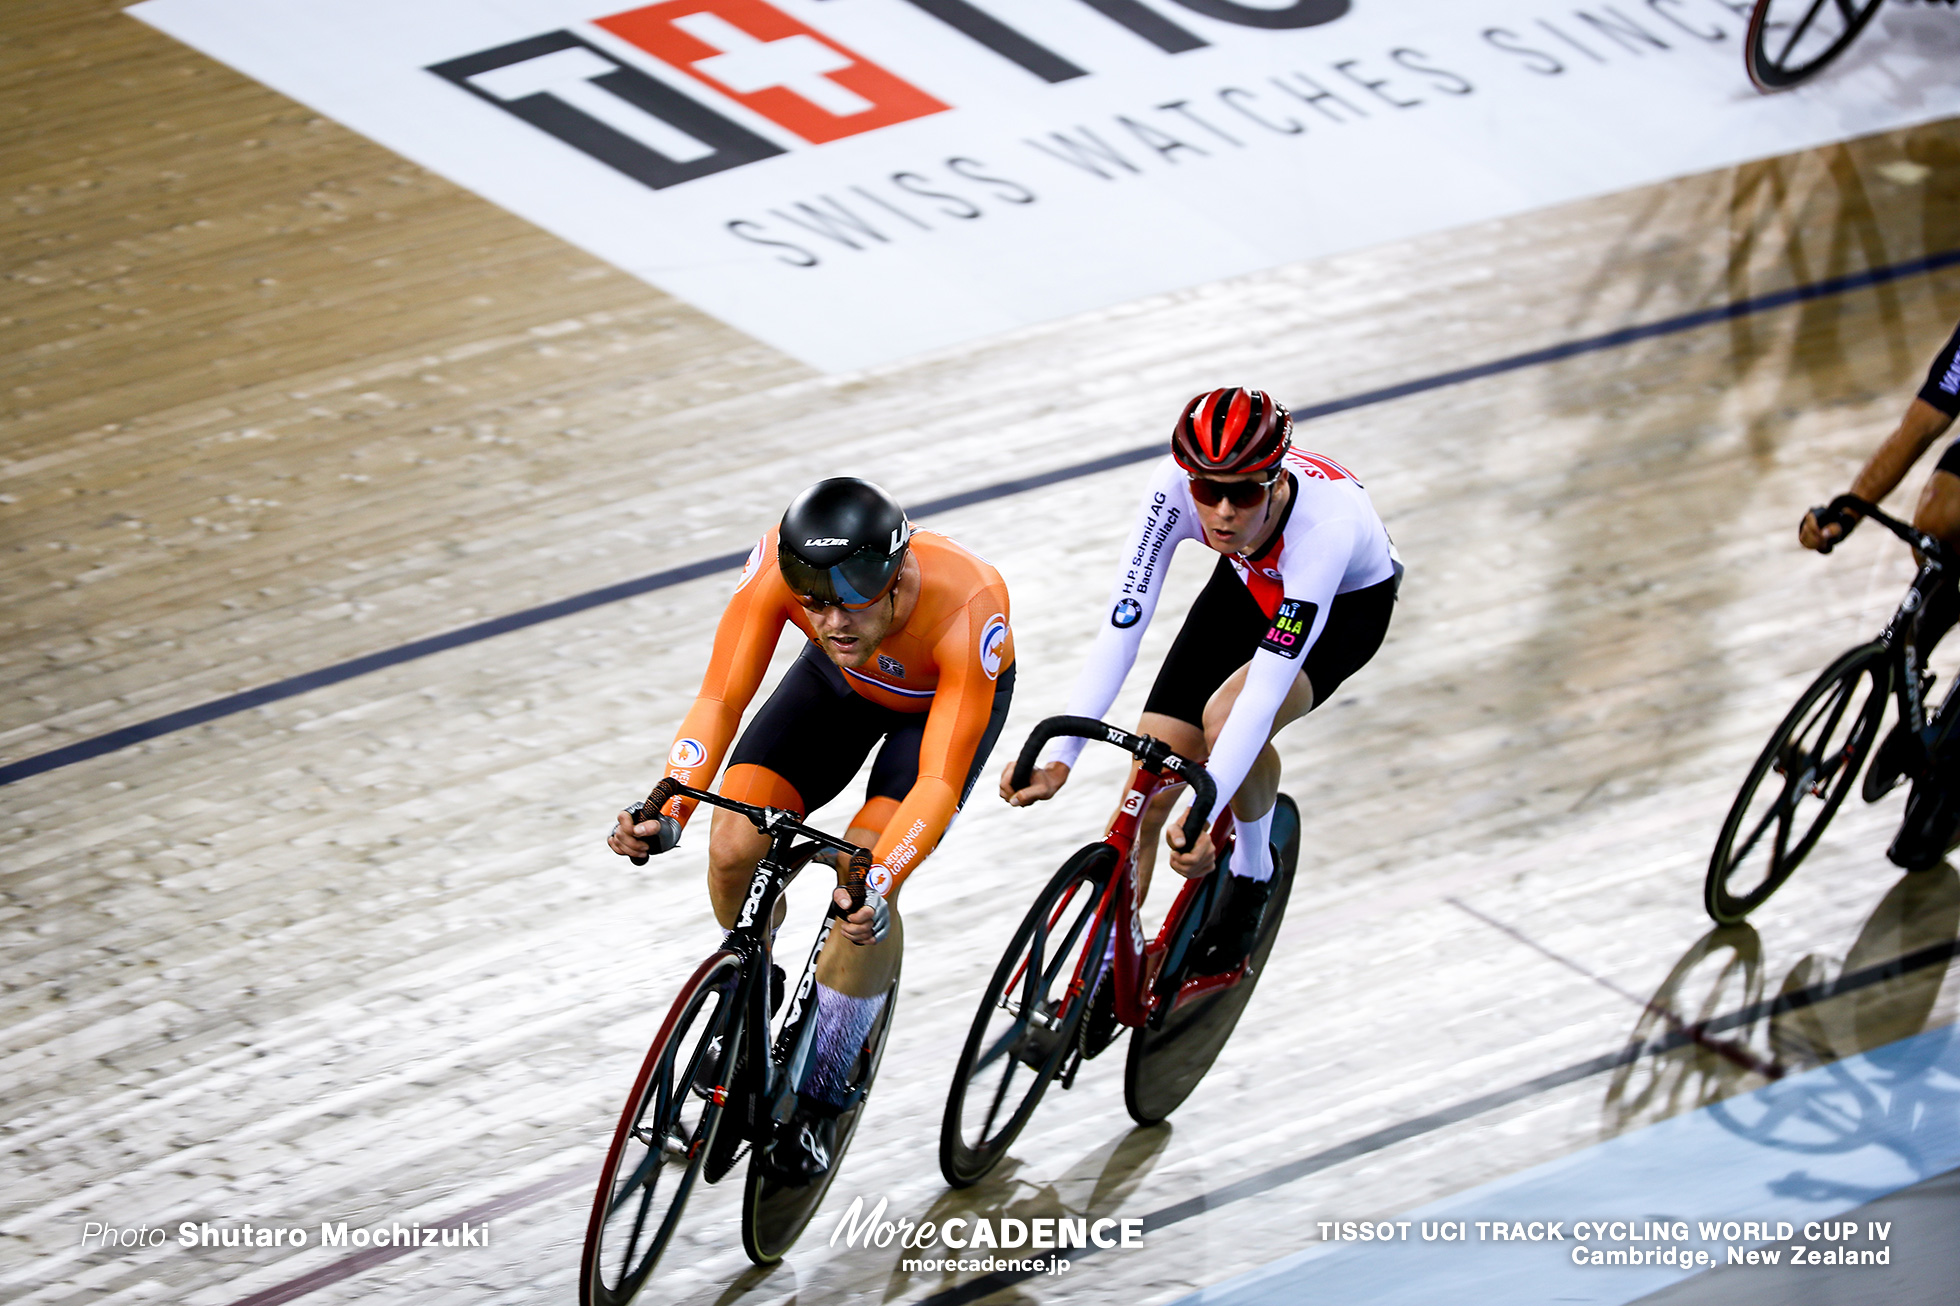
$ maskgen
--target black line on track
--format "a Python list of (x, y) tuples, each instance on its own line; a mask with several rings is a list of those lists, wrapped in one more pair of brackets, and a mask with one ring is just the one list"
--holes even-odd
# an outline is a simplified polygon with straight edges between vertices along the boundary
[[(579, 594), (229, 695), (0, 766), (0, 786), (100, 756), (149, 740), (373, 672), (734, 568), (745, 560), (746, 553), (728, 553)], [(1948, 251), (1829, 279), (1404, 382), (1293, 410), (1298, 423), (1473, 381), (1530, 368), (1940, 270), (1960, 264), (1960, 249)], [(916, 504), (911, 515), (921, 517), (987, 502), (1159, 457), (1163, 446), (1154, 444)]]

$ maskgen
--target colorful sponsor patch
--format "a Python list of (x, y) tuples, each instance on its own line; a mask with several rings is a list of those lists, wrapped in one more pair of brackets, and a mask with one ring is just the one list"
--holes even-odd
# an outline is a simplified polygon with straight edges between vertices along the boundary
[(1142, 614), (1142, 606), (1136, 599), (1126, 597), (1115, 603), (1111, 616), (1111, 624), (1120, 629), (1127, 629), (1137, 624)]
[(677, 768), (693, 768), (705, 761), (706, 753), (704, 745), (699, 741), (692, 738), (681, 738), (675, 742), (670, 753), (670, 763)]
[(877, 664), (880, 671), (888, 675), (901, 679), (905, 677), (906, 673), (904, 665), (897, 660), (882, 653), (877, 656)]
[(881, 863), (874, 863), (867, 872), (866, 883), (868, 888), (882, 897), (888, 895), (893, 883), (892, 873)]
[(980, 656), (983, 669), (990, 679), (997, 679), (1003, 662), (1008, 634), (1008, 623), (1003, 614), (995, 614), (985, 623), (980, 641)]
[(1272, 623), (1259, 646), (1288, 658), (1298, 658), (1304, 650), (1317, 610), (1317, 605), (1305, 600), (1288, 598), (1281, 600)]
[(752, 580), (759, 570), (763, 554), (763, 549), (766, 537), (759, 540), (749, 553), (735, 589), (738, 593)]

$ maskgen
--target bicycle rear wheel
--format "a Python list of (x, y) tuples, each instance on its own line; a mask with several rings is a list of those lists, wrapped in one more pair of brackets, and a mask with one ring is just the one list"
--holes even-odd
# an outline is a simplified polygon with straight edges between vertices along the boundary
[[(1705, 908), (1716, 924), (1730, 925), (1739, 923), (1779, 888), (1813, 847), (1847, 795), (1870, 750), (1891, 684), (1890, 650), (1876, 641), (1845, 653), (1814, 681), (1790, 710), (1758, 758), (1732, 804), (1714, 850), (1705, 882)], [(1820, 800), (1808, 813), (1805, 799)]]
[[(1272, 948), (1286, 909), (1298, 856), (1301, 822), (1292, 798), (1281, 793), (1277, 800), (1272, 830), (1273, 845), (1278, 855), (1273, 874), (1279, 878), (1265, 907), (1247, 973), (1231, 988), (1184, 1003), (1166, 1015), (1160, 1025), (1145, 1024), (1132, 1035), (1125, 1072), (1125, 1105), (1134, 1120), (1141, 1125), (1157, 1124), (1183, 1103), (1210, 1069), (1244, 1012)], [(1170, 991), (1183, 977), (1174, 973), (1159, 980), (1159, 987)], [(1180, 926), (1181, 934), (1194, 930), (1200, 922), (1192, 920)]]
[(848, 1087), (856, 1100), (837, 1117), (831, 1165), (822, 1177), (809, 1184), (786, 1184), (770, 1166), (762, 1148), (756, 1148), (751, 1158), (744, 1198), (742, 1232), (745, 1253), (757, 1265), (771, 1265), (780, 1260), (814, 1216), (835, 1177), (859, 1121), (881, 1061), (896, 1004), (899, 980), (894, 974), (882, 1008), (860, 1052)]
[(584, 1306), (623, 1306), (641, 1289), (673, 1235), (722, 1115), (722, 1104), (694, 1086), (698, 1073), (713, 1078), (713, 1060), (738, 1043), (742, 1024), (737, 1002), (742, 976), (741, 961), (732, 953), (718, 952), (703, 962), (678, 995), (651, 1046), (616, 1127), (591, 1212), (581, 1266), (580, 1299)]
[(1103, 842), (1084, 846), (1058, 871), (1022, 920), (985, 991), (955, 1071), (942, 1122), (939, 1163), (944, 1177), (955, 1188), (971, 1186), (992, 1170), (1028, 1121), (1050, 1081), (1073, 1045), (1101, 971), (1112, 921), (1098, 910), (1116, 863), (1116, 851)]
[(1819, 72), (1840, 54), (1876, 15), (1883, 0), (1757, 0), (1745, 37), (1744, 52), (1747, 74), (1759, 90), (1770, 92), (1791, 88)]

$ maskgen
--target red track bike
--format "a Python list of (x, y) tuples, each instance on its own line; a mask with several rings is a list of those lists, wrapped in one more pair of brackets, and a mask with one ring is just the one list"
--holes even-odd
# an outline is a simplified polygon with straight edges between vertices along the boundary
[(1249, 1000), (1284, 913), (1299, 848), (1299, 817), (1292, 799), (1281, 793), (1273, 825), (1276, 883), (1259, 920), (1256, 944), (1247, 960), (1223, 975), (1192, 974), (1193, 941), (1210, 912), (1230, 851), (1232, 822), (1223, 814), (1212, 834), (1220, 864), (1211, 874), (1185, 882), (1155, 939), (1144, 938), (1139, 917), (1136, 840), (1142, 812), (1158, 790), (1187, 781), (1196, 795), (1183, 825), (1187, 842), (1197, 839), (1216, 794), (1208, 773), (1161, 742), (1088, 718), (1058, 716), (1045, 719), (1030, 736), (1017, 762), (1012, 784), (1025, 788), (1042, 746), (1064, 734), (1105, 741), (1129, 752), (1139, 761), (1116, 819), (1103, 839), (1082, 848), (1064, 863), (1021, 921), (980, 1003), (956, 1069), (942, 1122), (939, 1158), (943, 1175), (954, 1187), (970, 1186), (991, 1171), (1027, 1123), (1051, 1081), (1071, 1088), (1083, 1061), (1104, 1049), (1124, 1028), (1132, 1029), (1125, 1075), (1125, 1105), (1139, 1124), (1158, 1123), (1184, 1101), (1217, 1058)]

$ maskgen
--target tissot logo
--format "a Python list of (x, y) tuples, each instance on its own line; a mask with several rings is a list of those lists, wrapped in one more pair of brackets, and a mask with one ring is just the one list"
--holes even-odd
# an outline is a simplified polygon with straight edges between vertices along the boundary
[[(764, 0), (668, 0), (591, 20), (591, 24), (810, 144), (823, 144), (945, 111), (952, 106)], [(557, 31), (429, 66), (428, 70), (656, 190), (783, 154), (785, 150), (706, 104), (567, 31)], [(1090, 70), (967, 0), (907, 0), (912, 6), (1049, 84), (1088, 76)], [(1193, 13), (1245, 28), (1290, 29), (1318, 26), (1346, 15), (1352, 0), (1298, 0), (1272, 8), (1229, 0), (1172, 0)], [(1211, 43), (1138, 0), (1078, 0), (1119, 27), (1172, 55), (1207, 47)]]
[(596, 24), (816, 145), (946, 110), (947, 105), (761, 0), (673, 0), (596, 20)]

